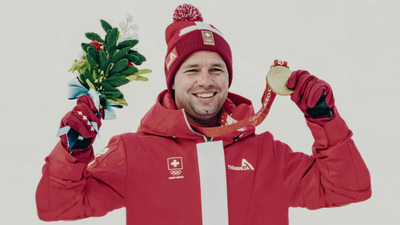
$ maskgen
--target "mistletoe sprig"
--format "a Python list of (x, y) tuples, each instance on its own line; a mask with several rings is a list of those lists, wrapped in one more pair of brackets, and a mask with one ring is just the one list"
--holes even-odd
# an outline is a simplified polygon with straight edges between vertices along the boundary
[(146, 81), (149, 79), (141, 75), (152, 72), (148, 69), (139, 69), (136, 67), (142, 64), (147, 59), (133, 48), (138, 44), (138, 40), (128, 32), (133, 27), (129, 25), (131, 18), (128, 17), (126, 25), (121, 31), (117, 28), (112, 26), (104, 20), (100, 20), (102, 27), (106, 33), (104, 39), (96, 33), (92, 32), (85, 33), (85, 36), (92, 42), (88, 43), (82, 43), (81, 46), (84, 52), (80, 60), (75, 60), (75, 62), (69, 71), (72, 72), (78, 71), (78, 80), (87, 88), (92, 88), (100, 93), (100, 106), (107, 109), (108, 105), (108, 101), (120, 105), (128, 105), (122, 92), (117, 88), (132, 81)]

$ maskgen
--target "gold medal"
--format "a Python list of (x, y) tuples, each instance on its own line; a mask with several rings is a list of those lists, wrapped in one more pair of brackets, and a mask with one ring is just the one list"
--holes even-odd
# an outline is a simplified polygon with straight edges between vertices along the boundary
[(287, 67), (283, 66), (273, 66), (269, 71), (266, 78), (267, 84), (270, 89), (277, 94), (285, 96), (293, 94), (293, 90), (289, 89), (286, 85), (288, 80), (291, 75), (292, 71)]

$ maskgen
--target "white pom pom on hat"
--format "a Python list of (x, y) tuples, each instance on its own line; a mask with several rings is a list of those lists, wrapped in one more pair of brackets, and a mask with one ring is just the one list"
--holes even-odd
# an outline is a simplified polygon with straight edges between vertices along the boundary
[(232, 81), (232, 56), (230, 46), (223, 37), (220, 31), (211, 25), (203, 22), (203, 18), (199, 10), (195, 7), (189, 4), (178, 5), (173, 14), (173, 22), (166, 28), (165, 37), (168, 48), (164, 67), (168, 89), (172, 94), (172, 86), (174, 77), (176, 72), (185, 59), (195, 52), (200, 51), (210, 51), (218, 53), (224, 60), (227, 66), (229, 74), (229, 86)]

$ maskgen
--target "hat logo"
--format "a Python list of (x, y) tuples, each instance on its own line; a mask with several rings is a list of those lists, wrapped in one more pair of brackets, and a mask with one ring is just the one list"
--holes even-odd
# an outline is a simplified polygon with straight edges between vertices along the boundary
[(178, 55), (175, 47), (170, 53), (168, 56), (166, 61), (165, 61), (167, 69), (169, 70), (174, 61), (177, 59)]
[(211, 45), (215, 46), (215, 42), (214, 40), (213, 33), (210, 31), (204, 30), (200, 31), (202, 32), (203, 42), (204, 45)]

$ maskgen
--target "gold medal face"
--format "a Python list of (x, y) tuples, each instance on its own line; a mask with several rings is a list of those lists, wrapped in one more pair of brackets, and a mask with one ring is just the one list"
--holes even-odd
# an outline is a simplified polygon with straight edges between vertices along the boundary
[(288, 96), (286, 95), (291, 95), (294, 91), (288, 88), (287, 88), (286, 84), (292, 72), (289, 68), (282, 66), (276, 66), (271, 68), (267, 75), (266, 79), (268, 87), (274, 92), (279, 95)]

